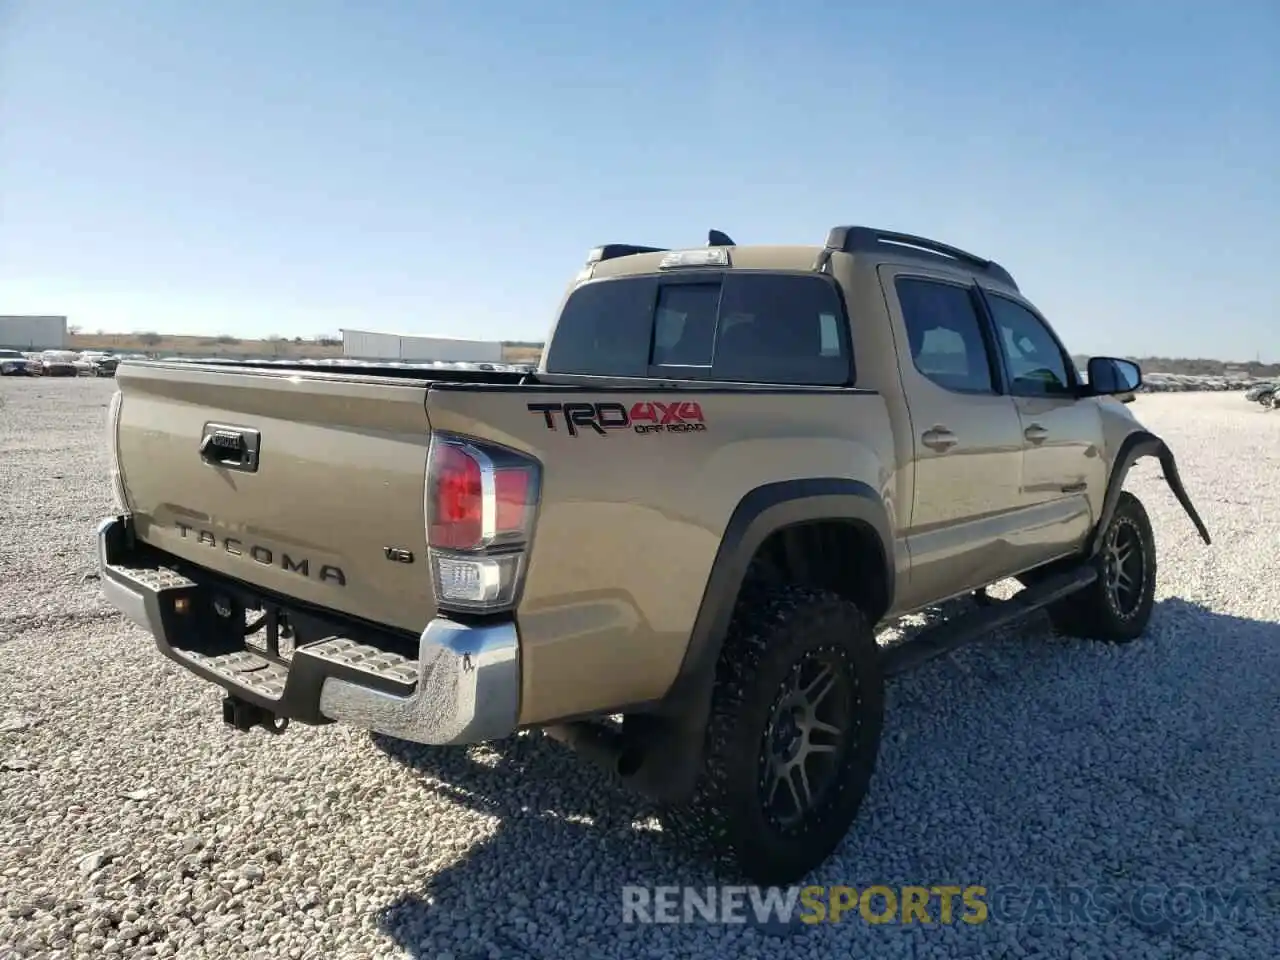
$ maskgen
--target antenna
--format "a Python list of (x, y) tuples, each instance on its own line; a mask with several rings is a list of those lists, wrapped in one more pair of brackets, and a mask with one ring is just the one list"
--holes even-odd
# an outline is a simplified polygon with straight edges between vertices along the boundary
[(735, 246), (734, 241), (726, 234), (720, 230), (710, 229), (708, 237), (708, 247), (715, 247)]

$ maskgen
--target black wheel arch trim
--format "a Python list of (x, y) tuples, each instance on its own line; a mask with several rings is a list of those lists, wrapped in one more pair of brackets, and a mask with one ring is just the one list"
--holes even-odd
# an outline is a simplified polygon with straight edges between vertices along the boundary
[(770, 535), (784, 528), (804, 523), (828, 520), (862, 522), (870, 527), (879, 541), (887, 598), (891, 606), (895, 588), (895, 572), (892, 529), (883, 499), (877, 491), (864, 482), (846, 478), (812, 478), (776, 482), (757, 487), (746, 494), (735, 509), (721, 539), (680, 670), (662, 702), (664, 708), (678, 710), (704, 701), (710, 690), (718, 657), (739, 593), (755, 553)]
[(1173, 453), (1161, 438), (1145, 430), (1136, 430), (1124, 438), (1113, 462), (1101, 514), (1090, 543), (1090, 556), (1100, 552), (1105, 534), (1117, 507), (1127, 473), (1136, 461), (1144, 457), (1153, 456), (1160, 461), (1165, 479), (1175, 497), (1191, 520), (1204, 543), (1211, 544), (1210, 534), (1194, 506), (1181, 479)]

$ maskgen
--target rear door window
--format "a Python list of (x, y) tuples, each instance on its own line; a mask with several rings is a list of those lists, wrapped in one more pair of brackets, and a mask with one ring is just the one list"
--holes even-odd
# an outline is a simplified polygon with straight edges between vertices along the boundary
[(733, 271), (665, 276), (642, 276), (587, 282), (568, 297), (548, 351), (547, 372), (621, 377), (641, 377), (785, 384), (842, 385), (853, 381), (845, 308), (832, 280), (816, 275)]
[(972, 289), (948, 282), (901, 276), (894, 282), (905, 325), (913, 364), (918, 372), (944, 389), (960, 393), (996, 393), (991, 360), (982, 333), (982, 324)]

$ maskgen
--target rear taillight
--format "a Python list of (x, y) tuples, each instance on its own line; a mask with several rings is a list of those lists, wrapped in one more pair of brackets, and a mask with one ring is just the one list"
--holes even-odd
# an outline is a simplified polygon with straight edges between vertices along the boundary
[(128, 503), (120, 466), (118, 443), (118, 430), (122, 400), (121, 391), (117, 388), (109, 404), (106, 431), (107, 450), (110, 464), (112, 488), (117, 511), (122, 514), (128, 512)]
[(427, 465), (426, 514), (429, 554), (437, 601), (441, 609), (476, 612), (493, 612), (511, 608), (518, 599), (540, 493), (540, 467), (535, 460), (505, 448), (460, 437), (437, 435), (433, 436)]

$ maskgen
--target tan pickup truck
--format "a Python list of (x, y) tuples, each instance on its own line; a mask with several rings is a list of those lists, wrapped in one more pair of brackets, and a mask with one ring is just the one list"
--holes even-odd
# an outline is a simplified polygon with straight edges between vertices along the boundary
[[(290, 364), (122, 362), (109, 423), (118, 513), (98, 529), (102, 587), (115, 605), (153, 635), (161, 653), (224, 690), (223, 719), (241, 729), (339, 721), (425, 744), (463, 745), (539, 728), (599, 762), (657, 802), (668, 823), (754, 882), (790, 883), (823, 861), (846, 834), (873, 774), (881, 731), (884, 677), (1041, 608), (1063, 632), (1113, 642), (1139, 637), (1152, 613), (1157, 549), (1143, 504), (1121, 488), (1133, 460), (1151, 454), (1206, 543), (1210, 538), (1181, 485), (1171, 451), (1114, 398), (1141, 387), (1139, 368), (1123, 359), (1093, 358), (1084, 385), (1060, 340), (999, 264), (929, 239), (860, 227), (837, 227), (815, 246), (739, 246), (713, 230), (708, 246), (676, 251), (615, 244), (595, 249), (567, 292), (538, 369), (505, 371)], [(885, 621), (971, 592), (985, 601), (903, 645), (880, 649), (873, 631)], [(987, 598), (985, 586), (1015, 576), (1025, 587), (1005, 602)]]

